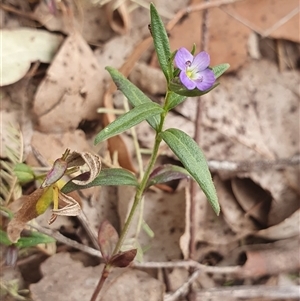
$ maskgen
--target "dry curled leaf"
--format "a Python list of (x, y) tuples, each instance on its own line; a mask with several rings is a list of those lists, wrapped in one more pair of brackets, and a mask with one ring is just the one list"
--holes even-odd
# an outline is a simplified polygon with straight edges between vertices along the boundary
[(80, 185), (85, 185), (93, 181), (101, 171), (101, 163), (100, 156), (86, 152), (79, 153), (77, 152), (73, 152), (67, 157), (68, 167), (79, 166), (86, 164), (89, 169), (88, 176), (88, 178), (84, 180), (73, 180), (74, 183)]
[(58, 197), (59, 202), (59, 206), (60, 208), (52, 210), (52, 216), (49, 222), (51, 224), (55, 220), (57, 216), (76, 216), (80, 214), (81, 208), (78, 202), (72, 197), (65, 194), (61, 192), (59, 192)]
[[(124, 1), (120, 3), (119, 1), (112, 0), (107, 4), (106, 9), (106, 16), (107, 14), (108, 21), (112, 29), (116, 32), (123, 35), (127, 33), (129, 31), (130, 27), (130, 19), (128, 10), (127, 6), (129, 5), (124, 2)], [(120, 4), (116, 7), (117, 2)]]

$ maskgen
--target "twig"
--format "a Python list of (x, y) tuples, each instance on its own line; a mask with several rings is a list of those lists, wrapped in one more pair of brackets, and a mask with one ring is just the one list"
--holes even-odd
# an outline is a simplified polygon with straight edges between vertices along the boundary
[(80, 214), (77, 217), (83, 227), (88, 235), (93, 245), (96, 249), (99, 249), (99, 246), (97, 237), (97, 233), (95, 233), (94, 228), (93, 230), (89, 223), (87, 217), (83, 211), (81, 210)]
[(39, 231), (40, 232), (50, 236), (56, 239), (56, 240), (69, 246), (79, 250), (96, 257), (101, 258), (102, 258), (101, 252), (100, 251), (85, 245), (79, 243), (73, 240), (66, 237), (60, 233), (59, 232), (48, 229), (36, 224), (37, 225), (29, 225), (33, 228)]
[(213, 266), (208, 266), (201, 264), (196, 261), (192, 260), (191, 260), (186, 261), (166, 262), (152, 262), (140, 263), (134, 262), (131, 266), (138, 268), (188, 268), (192, 267), (196, 269), (197, 270), (201, 270), (201, 272), (217, 274), (238, 274), (241, 268), (240, 266), (225, 267)]
[[(146, 262), (142, 263), (134, 262), (130, 265), (133, 267), (138, 268), (188, 268), (192, 267), (198, 270), (201, 270), (201, 272), (217, 274), (238, 274), (241, 268), (240, 266), (226, 267), (208, 266), (201, 264), (196, 261), (192, 260), (186, 261), (162, 262)], [(30, 226), (40, 232), (50, 236), (54, 238), (58, 241), (69, 246), (91, 255), (99, 258), (103, 258), (100, 251), (85, 245), (79, 243), (73, 240), (66, 237), (57, 231), (52, 230), (41, 226), (37, 224)]]
[(287, 22), (299, 12), (299, 6), (298, 6), (269, 28), (265, 30), (263, 30), (252, 23), (238, 14), (233, 13), (228, 10), (224, 8), (222, 8), (223, 11), (236, 20), (249, 28), (253, 31), (257, 33), (263, 38), (267, 37), (268, 36), (277, 29), (281, 26), (285, 24)]
[(263, 32), (263, 33), (262, 37), (266, 37), (268, 36), (277, 29), (282, 26), (286, 23), (292, 18), (300, 12), (299, 3), (296, 8), (289, 13), (277, 22), (272, 26)]
[(0, 9), (3, 9), (5, 11), (16, 14), (17, 15), (28, 18), (35, 21), (38, 21), (35, 15), (31, 12), (25, 12), (18, 10), (11, 6), (4, 4), (0, 4)]
[(300, 294), (300, 286), (278, 286), (276, 287), (260, 285), (253, 286), (243, 286), (223, 287), (206, 290), (201, 291), (193, 293), (195, 301), (201, 301), (205, 297), (206, 301), (208, 299), (214, 301), (223, 299), (230, 300), (238, 299), (239, 300), (247, 300), (259, 298), (266, 298), (269, 300), (280, 300), (278, 299), (288, 300), (292, 299), (299, 300)]
[(246, 161), (225, 161), (209, 160), (208, 165), (211, 171), (223, 171), (231, 173), (244, 172), (263, 170), (271, 168), (277, 169), (281, 169), (290, 166), (294, 166), (299, 165), (300, 161), (300, 155), (296, 155), (290, 158), (274, 160), (268, 160)]
[(178, 300), (178, 298), (186, 294), (190, 285), (195, 281), (202, 272), (203, 271), (197, 270), (191, 275), (187, 282), (186, 282), (176, 290), (173, 294), (168, 296), (165, 299), (164, 297), (164, 301), (174, 301)]

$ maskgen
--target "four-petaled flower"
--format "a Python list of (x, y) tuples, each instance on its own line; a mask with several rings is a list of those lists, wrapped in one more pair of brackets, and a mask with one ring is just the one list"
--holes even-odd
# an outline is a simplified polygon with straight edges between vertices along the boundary
[(179, 76), (181, 82), (188, 90), (192, 90), (196, 88), (202, 91), (204, 91), (212, 87), (216, 79), (214, 74), (212, 70), (208, 68), (210, 62), (210, 58), (208, 53), (204, 51), (199, 53), (195, 57), (185, 48), (180, 48), (177, 52), (175, 56), (175, 61), (176, 65), (181, 71)]

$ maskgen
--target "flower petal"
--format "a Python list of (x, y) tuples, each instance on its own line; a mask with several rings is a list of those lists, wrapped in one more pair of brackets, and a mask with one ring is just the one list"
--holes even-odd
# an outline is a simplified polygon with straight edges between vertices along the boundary
[(193, 81), (189, 78), (188, 77), (184, 71), (181, 71), (180, 75), (179, 75), (181, 83), (189, 90), (193, 90), (196, 86), (196, 85), (195, 81)]
[(192, 62), (194, 58), (193, 57), (193, 56), (187, 49), (182, 47), (183, 48), (178, 49), (177, 53), (176, 54), (174, 59), (175, 61), (176, 66), (181, 70), (186, 70), (187, 65), (186, 64), (187, 60), (188, 61)]
[(210, 61), (210, 57), (208, 53), (204, 51), (201, 52), (195, 56), (191, 66), (191, 68), (196, 69), (198, 71), (202, 71), (206, 69), (209, 65)]
[(207, 69), (201, 72), (202, 78), (202, 81), (195, 81), (196, 83), (197, 88), (202, 91), (204, 91), (212, 87), (215, 82), (215, 76), (212, 70), (208, 69)]

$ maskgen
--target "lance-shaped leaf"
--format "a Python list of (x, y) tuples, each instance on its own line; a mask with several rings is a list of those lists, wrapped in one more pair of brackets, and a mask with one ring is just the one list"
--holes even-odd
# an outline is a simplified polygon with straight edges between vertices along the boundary
[(221, 64), (213, 67), (211, 68), (214, 73), (216, 79), (220, 77), (224, 72), (230, 68), (230, 65), (227, 63), (223, 64)]
[(220, 211), (220, 207), (218, 201), (217, 195), (207, 163), (205, 157), (203, 153), (196, 143), (192, 138), (182, 131), (178, 129), (169, 129), (161, 133), (163, 139), (182, 163), (186, 169), (193, 177), (199, 185), (205, 194), (212, 207), (218, 216)]
[(167, 93), (170, 93), (170, 95), (168, 99), (167, 108), (167, 110), (171, 110), (172, 109), (183, 102), (186, 98), (186, 96), (180, 95), (172, 91), (171, 91)]
[(146, 188), (150, 187), (150, 186), (162, 183), (165, 183), (174, 180), (175, 180), (192, 177), (186, 169), (179, 166), (168, 164), (157, 167), (153, 172), (152, 172), (147, 183)]
[(151, 102), (149, 103), (145, 103), (137, 106), (128, 112), (118, 118), (111, 123), (102, 130), (96, 137), (94, 143), (97, 144), (109, 138), (117, 135), (127, 130), (152, 116), (158, 115), (162, 113), (163, 109), (156, 103)]
[(171, 54), (169, 42), (166, 30), (162, 21), (154, 5), (151, 2), (150, 6), (151, 24), (151, 29), (154, 45), (160, 66), (168, 82), (171, 80), (173, 71), (173, 66), (170, 61)]
[(101, 165), (102, 167), (100, 156), (88, 152), (84, 152), (80, 153), (73, 151), (67, 158), (68, 168), (71, 167), (81, 166), (85, 164), (86, 164), (89, 170), (85, 175), (84, 179), (77, 179), (73, 182), (79, 185), (85, 185), (93, 181), (101, 171)]
[[(71, 180), (60, 190), (64, 193), (69, 193), (75, 190), (83, 189), (92, 187), (97, 186), (106, 186), (110, 185), (113, 186), (126, 185), (133, 186), (137, 186), (139, 185), (137, 180), (135, 176), (130, 172), (124, 169), (118, 168), (111, 168), (109, 169), (103, 169), (101, 172), (93, 181), (86, 185), (78, 185), (74, 183), (73, 184), (73, 180)], [(78, 176), (73, 179), (80, 179), (84, 174)]]
[(53, 242), (55, 242), (55, 239), (51, 237), (41, 233), (33, 231), (32, 230), (29, 234), (23, 237), (21, 237), (15, 245), (19, 248), (25, 248), (35, 246), (39, 244), (45, 244)]
[(98, 242), (100, 249), (100, 250), (105, 261), (108, 262), (110, 259), (112, 255), (116, 245), (119, 239), (119, 236), (116, 230), (109, 222), (109, 221), (106, 220), (101, 223), (98, 233)]
[(133, 249), (122, 252), (121, 252), (112, 257), (109, 261), (109, 263), (111, 266), (123, 268), (123, 267), (127, 267), (134, 259), (137, 253), (137, 249)]
[[(141, 104), (146, 103), (152, 102), (152, 100), (145, 95), (141, 90), (132, 83), (117, 70), (111, 67), (106, 67), (106, 69), (110, 74), (113, 80), (117, 87), (126, 97), (131, 104), (131, 105), (135, 107)], [(160, 116), (158, 115), (156, 116), (150, 117), (145, 120), (150, 124), (151, 128), (152, 126), (155, 130), (157, 128), (160, 122)]]

